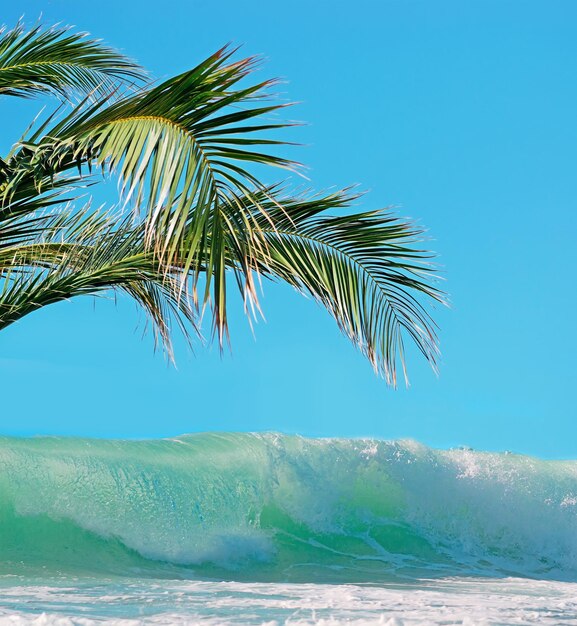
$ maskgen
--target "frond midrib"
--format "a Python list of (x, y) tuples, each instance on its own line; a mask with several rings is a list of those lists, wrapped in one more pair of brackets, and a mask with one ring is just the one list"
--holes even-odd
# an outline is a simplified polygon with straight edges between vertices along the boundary
[(62, 66), (72, 66), (90, 70), (91, 71), (106, 74), (105, 70), (88, 66), (77, 61), (76, 62), (70, 61), (71, 62), (57, 61), (33, 61), (0, 67), (0, 72), (21, 68), (41, 66), (51, 66), (55, 65)]
[(174, 120), (160, 115), (130, 115), (119, 119), (114, 119), (104, 123), (103, 126), (119, 124), (140, 120), (151, 120), (171, 126), (179, 130), (184, 134), (190, 137), (193, 141), (198, 142), (191, 131), (181, 124)]

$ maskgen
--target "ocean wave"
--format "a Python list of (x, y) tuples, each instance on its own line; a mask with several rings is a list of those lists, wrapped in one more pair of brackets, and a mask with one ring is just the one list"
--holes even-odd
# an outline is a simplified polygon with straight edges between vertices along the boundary
[(196, 577), (261, 580), (368, 582), (392, 579), (474, 574), (489, 576), (515, 575), (574, 579), (577, 572), (577, 462), (544, 461), (519, 455), (468, 450), (434, 450), (413, 441), (385, 441), (362, 439), (312, 439), (275, 434), (209, 433), (152, 441), (96, 440), (52, 437), (0, 439), (0, 574), (24, 571), (102, 572), (183, 578)]

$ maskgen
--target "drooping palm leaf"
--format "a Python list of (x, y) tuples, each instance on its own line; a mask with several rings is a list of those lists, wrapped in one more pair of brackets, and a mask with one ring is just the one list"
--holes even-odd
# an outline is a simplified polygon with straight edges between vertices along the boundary
[[(123, 98), (112, 104), (102, 100), (77, 110), (45, 133), (33, 135), (23, 149), (33, 155), (30, 162), (42, 176), (48, 171), (71, 167), (79, 163), (94, 163), (117, 171), (122, 179), (125, 197), (133, 199), (137, 207), (145, 206), (144, 220), (148, 241), (168, 267), (178, 259), (184, 276), (192, 275), (194, 290), (202, 273), (206, 276), (204, 292), (200, 299), (204, 307), (211, 300), (220, 340), (226, 331), (226, 302), (225, 259), (233, 254), (247, 280), (246, 289), (254, 290), (249, 279), (257, 255), (262, 256), (262, 242), (253, 216), (260, 211), (253, 191), (264, 188), (250, 169), (250, 165), (265, 165), (291, 169), (296, 163), (261, 149), (284, 143), (274, 139), (261, 138), (260, 131), (275, 131), (288, 124), (252, 120), (270, 115), (282, 106), (256, 103), (273, 81), (266, 81), (243, 87), (236, 85), (254, 69), (254, 57), (230, 63), (231, 50), (222, 49), (191, 70), (154, 87)], [(246, 200), (251, 199), (251, 211), (246, 210)], [(241, 202), (230, 202), (230, 197), (239, 197)]]
[(322, 303), (336, 320), (340, 328), (368, 358), (377, 372), (393, 385), (397, 383), (397, 360), (401, 363), (406, 380), (403, 336), (409, 336), (435, 369), (438, 351), (435, 325), (425, 307), (425, 300), (445, 303), (444, 294), (433, 284), (435, 268), (430, 263), (432, 254), (415, 246), (423, 236), (421, 230), (383, 210), (337, 216), (324, 214), (326, 210), (347, 208), (355, 197), (346, 192), (314, 197), (291, 197), (270, 188), (257, 199), (266, 209), (270, 222), (258, 214), (256, 218), (266, 239), (267, 251), (258, 270), (266, 276), (283, 280)]
[[(324, 304), (345, 334), (356, 344), (388, 382), (396, 385), (398, 360), (404, 368), (403, 337), (410, 337), (435, 368), (437, 356), (437, 337), (427, 308), (431, 301), (444, 302), (444, 296), (434, 285), (430, 255), (416, 246), (422, 231), (384, 211), (337, 215), (325, 213), (348, 208), (352, 195), (344, 193), (315, 197), (290, 196), (261, 183), (252, 166), (264, 165), (293, 169), (296, 164), (268, 150), (283, 143), (276, 139), (276, 131), (286, 125), (270, 119), (281, 106), (259, 102), (272, 81), (246, 86), (241, 81), (254, 69), (254, 59), (230, 62), (231, 51), (224, 48), (193, 69), (154, 87), (146, 87), (119, 97), (100, 91), (95, 98), (88, 96), (57, 124), (50, 118), (0, 162), (0, 329), (42, 306), (78, 295), (101, 294), (111, 290), (127, 292), (146, 309), (164, 343), (170, 346), (171, 323), (196, 332), (197, 312), (187, 297), (189, 287), (200, 308), (211, 305), (215, 330), (221, 342), (227, 331), (227, 273), (232, 273), (246, 298), (256, 304), (255, 274), (285, 281)], [(64, 200), (63, 191), (87, 182), (79, 177), (95, 166), (120, 174), (124, 198), (134, 203), (134, 223), (97, 212), (76, 214), (70, 210), (55, 215), (45, 211)], [(73, 87), (85, 91), (97, 85), (73, 73), (67, 84), (46, 82), (12, 87), (16, 95), (29, 95), (44, 90), (59, 91)], [(23, 49), (37, 37), (49, 49), (67, 38), (63, 31), (51, 40), (38, 31), (30, 35), (19, 33), (20, 43), (9, 44)], [(109, 81), (130, 77), (130, 67), (109, 74)], [(0, 46), (0, 93), (12, 93), (2, 81), (2, 50)], [(77, 50), (75, 36), (69, 36), (67, 46)]]
[(143, 228), (131, 226), (129, 221), (120, 221), (109, 213), (83, 211), (74, 213), (65, 212), (46, 217), (43, 234), (27, 243), (0, 248), (0, 277), (3, 281), (0, 291), (0, 330), (42, 307), (78, 296), (104, 294), (114, 289), (129, 294), (147, 313), (153, 324), (155, 334), (163, 343), (171, 357), (171, 337), (175, 323), (189, 339), (191, 329), (198, 333), (195, 315), (187, 297), (177, 297), (179, 284), (175, 272), (160, 267), (154, 255), (145, 249)]
[(0, 95), (28, 97), (48, 92), (65, 95), (75, 92), (88, 93), (96, 90), (102, 93), (109, 93), (119, 81), (141, 81), (144, 73), (139, 66), (121, 54), (95, 40), (88, 39), (86, 35), (81, 33), (71, 33), (68, 28), (56, 27), (44, 29), (39, 25), (29, 30), (19, 23), (15, 28), (9, 30), (5, 28), (0, 29)]

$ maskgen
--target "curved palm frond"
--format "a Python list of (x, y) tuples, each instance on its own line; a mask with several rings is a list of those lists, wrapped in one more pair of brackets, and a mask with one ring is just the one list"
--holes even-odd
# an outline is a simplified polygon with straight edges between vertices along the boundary
[[(436, 276), (430, 253), (421, 249), (422, 231), (385, 210), (335, 215), (330, 211), (348, 209), (355, 195), (346, 191), (323, 196), (289, 195), (277, 186), (265, 186), (253, 171), (259, 165), (295, 170), (299, 164), (269, 151), (285, 144), (275, 134), (288, 124), (268, 119), (284, 105), (261, 103), (273, 81), (244, 86), (243, 81), (255, 68), (255, 58), (231, 61), (232, 50), (223, 48), (193, 69), (159, 84), (117, 97), (100, 91), (96, 100), (88, 96), (59, 122), (49, 118), (0, 162), (0, 329), (42, 306), (79, 295), (102, 294), (110, 290), (127, 292), (147, 311), (159, 336), (170, 352), (171, 325), (178, 324), (188, 338), (197, 325), (206, 306), (212, 309), (213, 327), (222, 345), (227, 332), (227, 274), (233, 274), (244, 297), (258, 307), (255, 276), (285, 281), (325, 306), (342, 330), (369, 359), (377, 373), (396, 386), (399, 361), (405, 374), (404, 339), (411, 338), (435, 370), (439, 346), (428, 304), (445, 302), (444, 294), (433, 284)], [(133, 219), (90, 211), (47, 213), (46, 208), (62, 202), (67, 190), (86, 184), (85, 172), (95, 167), (118, 173), (125, 202), (134, 202)], [(71, 88), (48, 80), (36, 86), (22, 82), (15, 95)], [(45, 39), (47, 48), (65, 40), (72, 50), (78, 41), (62, 33)], [(46, 33), (19, 33), (21, 50)], [(109, 80), (131, 77), (131, 68), (122, 66)], [(0, 95), (3, 88), (2, 65), (5, 35), (0, 38)]]
[(21, 22), (15, 28), (9, 30), (4, 27), (0, 30), (0, 95), (30, 97), (48, 92), (64, 96), (74, 92), (87, 93), (93, 92), (108, 93), (121, 81), (141, 81), (144, 77), (143, 69), (123, 55), (95, 40), (88, 39), (85, 33), (70, 33), (70, 28), (56, 27), (45, 30), (39, 25), (27, 31)]
[(323, 304), (336, 320), (339, 327), (368, 358), (378, 374), (383, 375), (389, 384), (397, 385), (397, 361), (400, 361), (406, 379), (403, 336), (409, 336), (436, 370), (438, 344), (434, 323), (421, 300), (446, 303), (444, 293), (434, 286), (435, 269), (431, 262), (432, 254), (415, 246), (422, 238), (423, 231), (383, 210), (337, 216), (324, 214), (326, 210), (347, 208), (356, 196), (345, 191), (324, 196), (294, 197), (279, 194), (277, 189), (269, 188), (258, 200), (264, 205), (274, 227), (260, 216), (256, 216), (267, 245), (267, 252), (260, 262), (259, 271), (269, 278), (283, 280)]
[[(290, 124), (253, 120), (273, 113), (283, 106), (254, 104), (275, 81), (266, 81), (244, 87), (236, 85), (255, 68), (255, 58), (229, 62), (234, 51), (223, 48), (196, 67), (157, 86), (123, 98), (111, 104), (101, 100), (75, 111), (48, 131), (32, 136), (15, 158), (22, 161), (22, 151), (33, 156), (26, 161), (43, 176), (48, 171), (59, 171), (81, 163), (96, 164), (118, 172), (123, 182), (124, 197), (145, 208), (144, 221), (147, 240), (168, 267), (178, 260), (184, 277), (191, 274), (195, 291), (201, 273), (207, 277), (201, 299), (203, 307), (210, 301), (215, 312), (216, 326), (221, 342), (226, 330), (226, 303), (225, 259), (233, 255), (247, 280), (246, 287), (256, 297), (250, 278), (257, 256), (262, 257), (263, 242), (255, 222), (255, 211), (267, 216), (253, 191), (265, 188), (251, 171), (249, 166), (264, 165), (294, 170), (297, 164), (261, 148), (283, 145), (282, 141), (261, 137), (261, 131), (275, 131)], [(241, 201), (230, 202), (233, 197)]]
[(188, 298), (177, 296), (179, 284), (176, 272), (161, 268), (156, 257), (145, 249), (143, 228), (132, 226), (128, 220), (120, 221), (109, 213), (84, 211), (64, 212), (46, 216), (41, 235), (22, 244), (0, 246), (0, 330), (44, 306), (79, 296), (104, 294), (113, 290), (127, 293), (144, 309), (152, 322), (156, 338), (161, 340), (168, 354), (172, 359), (171, 336), (175, 324), (189, 340), (191, 327), (198, 335), (196, 316)]
[[(0, 172), (0, 229), (8, 223), (12, 223), (26, 215), (49, 215), (46, 210), (57, 205), (65, 205), (77, 199), (81, 194), (81, 190), (90, 186), (91, 182), (86, 178), (79, 176), (62, 175), (57, 177), (46, 176), (43, 181), (38, 181), (32, 176), (21, 176), (17, 182), (9, 179), (3, 189), (2, 176)], [(0, 230), (0, 239), (2, 238), (2, 230)]]

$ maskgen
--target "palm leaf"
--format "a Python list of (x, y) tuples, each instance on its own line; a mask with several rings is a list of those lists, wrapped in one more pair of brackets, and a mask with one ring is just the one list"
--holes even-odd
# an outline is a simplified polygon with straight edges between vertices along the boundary
[(143, 77), (143, 72), (140, 67), (121, 54), (95, 40), (88, 39), (86, 34), (70, 32), (68, 28), (56, 27), (45, 30), (39, 25), (27, 31), (20, 22), (15, 28), (9, 30), (4, 27), (0, 30), (0, 95), (29, 97), (48, 92), (64, 95), (76, 92), (85, 93), (96, 91), (107, 94), (121, 81), (140, 81)]
[[(337, 216), (323, 215), (326, 210), (346, 208), (356, 196), (343, 192), (318, 197), (290, 197), (270, 187), (258, 200), (265, 207), (274, 227), (260, 216), (256, 216), (267, 242), (267, 253), (259, 267), (260, 272), (270, 278), (283, 280), (323, 304), (336, 320), (340, 328), (370, 360), (376, 372), (384, 376), (389, 384), (397, 385), (397, 362), (400, 361), (406, 380), (404, 338), (409, 336), (435, 370), (437, 364), (438, 342), (434, 323), (425, 307), (424, 300), (445, 303), (445, 295), (433, 284), (435, 268), (430, 263), (432, 254), (416, 246), (422, 236), (422, 231), (385, 210)], [(270, 198), (275, 195), (275, 204)]]
[(190, 328), (197, 332), (196, 317), (187, 297), (177, 297), (179, 284), (173, 272), (159, 266), (158, 261), (152, 253), (145, 250), (143, 228), (134, 228), (127, 220), (121, 221), (111, 214), (86, 210), (79, 212), (64, 212), (46, 217), (51, 223), (44, 223), (43, 235), (26, 243), (0, 248), (0, 276), (3, 280), (0, 289), (0, 330), (44, 306), (79, 296), (107, 294), (112, 290), (127, 293), (146, 311), (152, 323), (156, 338), (160, 340), (172, 359), (171, 337), (175, 324), (190, 340)]
[[(164, 344), (169, 346), (171, 322), (196, 329), (198, 310), (212, 306), (213, 326), (221, 343), (227, 332), (227, 273), (232, 273), (246, 300), (258, 307), (254, 275), (283, 280), (322, 303), (336, 320), (342, 331), (355, 343), (390, 384), (396, 385), (399, 361), (406, 376), (404, 341), (410, 338), (435, 369), (439, 345), (428, 307), (431, 302), (445, 303), (445, 296), (434, 284), (436, 273), (429, 253), (421, 248), (422, 231), (385, 210), (335, 216), (326, 212), (347, 209), (355, 196), (345, 191), (324, 196), (288, 195), (277, 187), (264, 187), (252, 169), (260, 165), (294, 169), (296, 164), (267, 150), (283, 143), (261, 132), (274, 133), (286, 125), (269, 119), (281, 106), (259, 102), (273, 81), (244, 86), (242, 82), (254, 68), (255, 59), (230, 62), (231, 51), (223, 48), (193, 69), (163, 83), (115, 99), (109, 93), (86, 99), (58, 122), (47, 121), (0, 163), (0, 276), (4, 290), (0, 295), (0, 328), (45, 305), (79, 295), (105, 293), (111, 289), (127, 292), (147, 310)], [(120, 175), (124, 199), (134, 201), (134, 222), (103, 217), (101, 213), (75, 215), (69, 211), (57, 217), (43, 211), (59, 201), (73, 179), (69, 171), (77, 167), (81, 173), (95, 165)], [(188, 300), (189, 287), (195, 307)]]
[(282, 106), (257, 103), (274, 81), (266, 81), (244, 87), (237, 86), (255, 67), (254, 57), (231, 63), (232, 50), (222, 49), (191, 70), (153, 87), (111, 103), (104, 99), (76, 110), (49, 131), (32, 136), (22, 150), (33, 154), (30, 164), (43, 176), (50, 171), (59, 171), (81, 163), (93, 163), (117, 171), (123, 182), (124, 196), (145, 207), (144, 220), (147, 240), (168, 267), (178, 261), (184, 277), (191, 274), (195, 291), (201, 274), (206, 276), (204, 291), (200, 298), (203, 307), (210, 301), (214, 311), (215, 327), (221, 341), (226, 330), (226, 302), (225, 259), (233, 255), (247, 280), (244, 286), (256, 296), (249, 278), (264, 244), (256, 226), (255, 215), (260, 209), (253, 191), (265, 189), (249, 168), (257, 164), (291, 169), (297, 166), (292, 161), (270, 153), (263, 147), (280, 145), (279, 140), (261, 137), (261, 131), (276, 131), (288, 124), (253, 120), (272, 114)]

